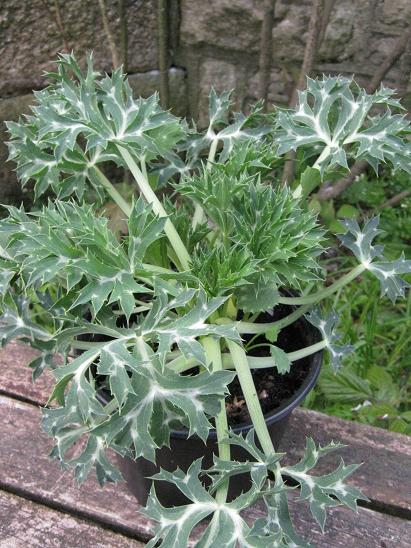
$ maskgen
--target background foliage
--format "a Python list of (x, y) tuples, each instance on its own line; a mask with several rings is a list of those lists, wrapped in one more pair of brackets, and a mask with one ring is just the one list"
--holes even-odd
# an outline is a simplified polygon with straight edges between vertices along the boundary
[[(304, 403), (307, 407), (344, 418), (406, 434), (411, 435), (411, 294), (394, 306), (386, 299), (380, 299), (380, 291), (377, 281), (367, 277), (336, 295), (331, 304), (340, 316), (340, 331), (348, 342), (357, 341), (355, 351), (337, 376), (327, 367), (322, 373), (318, 385)], [(386, 169), (378, 180), (371, 174), (364, 175), (343, 193), (339, 200), (325, 202), (322, 211), (323, 222), (331, 228), (339, 229), (339, 219), (345, 215), (360, 217), (376, 211), (380, 212), (380, 227), (384, 232), (379, 235), (378, 240), (385, 245), (385, 253), (390, 258), (403, 251), (407, 259), (411, 258), (411, 196), (405, 194), (409, 187), (409, 175), (402, 173), (393, 174)], [(327, 269), (337, 274), (350, 266), (351, 259), (335, 246), (335, 254), (323, 261)], [(386, 202), (401, 193), (405, 196), (395, 205), (381, 208)]]

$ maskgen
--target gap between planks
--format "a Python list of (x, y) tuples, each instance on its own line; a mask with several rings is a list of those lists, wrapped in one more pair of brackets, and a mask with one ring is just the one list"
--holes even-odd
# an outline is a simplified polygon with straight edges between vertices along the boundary
[(100, 524), (93, 523), (61, 512), (0, 490), (0, 548), (4, 548), (29, 546), (33, 548), (51, 547), (56, 548), (65, 548), (69, 546), (79, 546), (79, 538), (82, 546), (93, 546), (100, 548), (139, 548), (144, 546), (141, 542), (102, 528)]
[[(1, 437), (11, 442), (0, 446), (0, 459), (3, 465), (0, 475), (0, 484), (6, 489), (31, 500), (35, 499), (43, 504), (64, 512), (88, 519), (114, 531), (142, 540), (148, 540), (152, 533), (151, 523), (139, 514), (137, 502), (122, 484), (116, 486), (110, 485), (101, 490), (92, 477), (79, 489), (74, 482), (70, 472), (62, 472), (57, 462), (47, 458), (47, 451), (50, 447), (50, 440), (36, 429), (40, 413), (32, 406), (10, 398), (0, 397), (1, 416), (4, 418), (0, 424)], [(308, 512), (306, 506), (294, 500), (291, 504), (297, 527), (302, 534), (308, 535), (318, 548), (352, 546), (359, 548), (382, 547), (381, 541), (388, 543), (387, 546), (408, 547), (411, 533), (411, 522), (363, 509), (356, 514), (344, 508), (336, 508), (331, 511), (325, 536), (321, 535)], [(247, 514), (251, 523), (263, 515), (258, 505)]]
[[(321, 473), (327, 472), (339, 463), (341, 457), (347, 462), (364, 463), (356, 472), (351, 481), (367, 495), (371, 502), (361, 505), (380, 512), (411, 519), (411, 498), (410, 494), (411, 476), (411, 441), (410, 437), (350, 421), (343, 420), (316, 412), (299, 408), (292, 414), (289, 427), (285, 434), (279, 449), (287, 452), (287, 461), (294, 462), (301, 457), (306, 437), (311, 435), (318, 444), (325, 445), (333, 440), (343, 442), (348, 446), (323, 458), (316, 469)], [(0, 393), (37, 406), (45, 403), (52, 388), (54, 381), (51, 372), (47, 370), (34, 384), (31, 379), (31, 370), (26, 366), (37, 354), (32, 348), (17, 342), (12, 342), (6, 347), (0, 350)]]
[[(291, 419), (293, 428), (286, 434), (285, 443), (293, 458), (300, 456), (304, 437), (315, 431), (314, 437), (318, 439), (319, 433), (326, 437), (326, 441), (330, 441), (329, 436), (339, 439), (343, 437), (353, 437), (358, 445), (360, 440), (364, 444), (364, 440), (370, 442), (370, 452), (374, 460), (378, 451), (387, 451), (387, 447), (392, 441), (396, 442), (396, 449), (410, 454), (411, 447), (409, 438), (390, 433), (380, 429), (372, 428), (305, 410), (298, 410)], [(40, 385), (31, 385), (30, 372), (25, 365), (33, 356), (33, 350), (18, 344), (7, 346), (7, 359), (5, 359), (5, 349), (0, 351), (0, 388), (7, 393), (10, 388), (12, 397), (21, 396), (22, 400), (25, 394), (30, 393), (30, 404), (38, 405), (45, 401), (53, 380), (44, 376)], [(135, 528), (127, 526), (126, 523), (121, 524), (121, 516), (116, 515), (115, 524), (111, 522), (108, 526), (114, 530), (118, 530), (132, 536), (136, 535)], [(139, 518), (138, 535), (144, 540), (150, 537), (150, 525), (144, 526)], [(27, 490), (20, 490), (20, 493), (28, 498), (33, 498), (34, 494), (32, 486)], [(94, 510), (84, 513), (84, 507), (80, 514), (95, 521), (96, 517)], [(405, 486), (398, 478), (395, 482), (395, 490), (407, 488), (407, 482)], [(51, 502), (47, 492), (41, 495), (41, 502), (50, 505)], [(27, 403), (14, 401), (13, 405), (27, 410)], [(390, 486), (382, 485), (380, 490), (383, 494)], [(354, 446), (348, 453), (352, 460), (352, 449), (358, 452), (358, 447)], [(36, 422), (30, 430), (35, 437)], [(4, 486), (13, 491), (17, 485)], [(70, 512), (74, 509), (68, 504), (65, 508)], [(17, 382), (13, 381), (13, 373), (17, 373)], [(70, 483), (70, 476), (66, 476), (64, 481)], [(39, 453), (33, 455), (35, 460), (39, 458)], [(102, 524), (107, 525), (104, 515)], [(56, 502), (60, 508), (63, 501)], [(400, 529), (404, 524), (399, 519)], [(130, 494), (132, 500), (136, 508), (136, 502)], [(364, 476), (361, 481), (367, 480), (367, 476)], [(391, 454), (395, 461), (395, 452)], [(384, 480), (384, 474), (378, 480)], [(387, 509), (380, 506), (380, 511)], [(10, 378), (14, 383), (10, 386)], [(48, 469), (47, 462), (43, 464)], [(40, 451), (47, 451), (44, 447)], [(363, 516), (366, 511), (361, 510)], [(373, 433), (370, 439), (369, 432)], [(390, 467), (393, 463), (391, 458)]]

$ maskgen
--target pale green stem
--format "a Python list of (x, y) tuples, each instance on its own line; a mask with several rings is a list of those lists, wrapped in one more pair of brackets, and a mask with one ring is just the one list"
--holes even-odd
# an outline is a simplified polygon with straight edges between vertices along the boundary
[[(313, 354), (327, 347), (327, 341), (323, 340), (294, 352), (286, 353), (291, 362), (297, 361), (303, 358)], [(248, 356), (247, 360), (249, 367), (253, 369), (268, 368), (273, 367), (274, 360), (271, 356), (263, 357)], [(223, 364), (225, 369), (232, 369), (236, 367), (231, 356), (224, 354), (223, 357)]]
[(234, 363), (237, 374), (254, 428), (262, 448), (266, 455), (272, 455), (275, 451), (264, 417), (258, 397), (246, 355), (244, 349), (232, 341), (226, 340), (228, 347)]
[(186, 358), (182, 354), (180, 356), (167, 363), (167, 367), (177, 373), (181, 373), (199, 365), (198, 359), (192, 358)]
[[(325, 146), (322, 152), (315, 162), (312, 167), (318, 169), (319, 171), (319, 165), (322, 161), (323, 159), (327, 157), (330, 151), (330, 146), (328, 145), (326, 146)], [(302, 195), (303, 191), (301, 184), (299, 184), (295, 189), (293, 192), (293, 196), (294, 198), (298, 198)]]
[[(327, 340), (323, 340), (293, 352), (286, 353), (286, 355), (291, 362), (297, 361), (303, 358), (311, 355), (327, 347)], [(180, 355), (180, 356), (167, 363), (167, 367), (178, 373), (182, 373), (200, 364), (195, 358), (186, 359), (184, 356)], [(247, 356), (246, 357), (249, 368), (254, 369), (269, 368), (274, 366), (274, 359), (269, 356), (265, 357)], [(224, 369), (235, 369), (235, 363), (231, 354), (222, 353), (222, 361)]]
[[(218, 139), (216, 136), (212, 141), (209, 151), (206, 168), (209, 172), (211, 170), (213, 161), (214, 161), (218, 143)], [(203, 209), (200, 204), (196, 203), (195, 209), (192, 221), (192, 227), (194, 228), (204, 220), (204, 213)]]
[[(220, 404), (220, 410), (215, 419), (217, 438), (218, 451), (220, 459), (228, 461), (230, 460), (230, 443), (222, 440), (227, 440), (228, 434), (228, 424), (227, 415), (225, 407), (225, 401), (223, 397)], [(213, 372), (220, 371), (223, 369), (221, 355), (220, 342), (212, 336), (207, 336), (202, 341), (205, 350), (207, 361)], [(228, 480), (218, 488), (215, 498), (218, 503), (223, 504), (226, 500), (229, 482)]]
[(143, 155), (140, 160), (141, 168), (142, 173), (146, 180), (148, 180), (147, 166), (146, 165), (145, 158)]
[[(137, 164), (129, 152), (124, 148), (120, 146), (116, 146), (135, 179), (144, 198), (153, 208), (154, 213), (161, 217), (168, 217), (166, 211)], [(190, 257), (184, 244), (170, 219), (167, 218), (164, 229), (170, 243), (174, 250), (183, 270), (189, 270), (190, 266)]]
[[(139, 313), (150, 310), (153, 307), (149, 306), (138, 306), (140, 307), (135, 307), (132, 311), (133, 315), (135, 313)], [(120, 310), (113, 310), (113, 314), (117, 315), (118, 316), (125, 316), (124, 311)]]
[(91, 348), (96, 347), (102, 346), (103, 343), (99, 342), (85, 341), (78, 340), (74, 340), (71, 344), (71, 347), (74, 348), (78, 349), (87, 350)]
[(280, 297), (277, 303), (291, 305), (299, 305), (314, 304), (331, 295), (352, 281), (367, 269), (363, 264), (359, 264), (352, 270), (331, 285), (317, 292), (310, 295), (298, 297)]
[(291, 324), (307, 312), (312, 306), (308, 304), (297, 308), (297, 309), (290, 314), (283, 318), (274, 322), (264, 323), (258, 323), (238, 321), (232, 323), (240, 334), (263, 334), (273, 328), (279, 331), (283, 328)]
[(94, 166), (89, 168), (89, 175), (93, 176), (94, 175), (100, 184), (105, 188), (107, 192), (114, 201), (126, 215), (128, 217), (131, 215), (132, 209), (131, 205), (127, 202), (115, 188), (112, 184), (105, 176), (97, 167)]
[(149, 362), (151, 361), (147, 351), (146, 344), (143, 337), (139, 336), (136, 339), (136, 344), (142, 358), (145, 362)]

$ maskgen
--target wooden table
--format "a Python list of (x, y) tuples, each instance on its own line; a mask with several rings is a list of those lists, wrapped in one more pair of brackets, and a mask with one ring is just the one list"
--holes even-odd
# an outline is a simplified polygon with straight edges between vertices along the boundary
[[(123, 484), (105, 486), (102, 490), (93, 477), (88, 479), (81, 487), (77, 486), (70, 472), (63, 472), (57, 462), (47, 456), (53, 442), (39, 429), (40, 407), (45, 402), (53, 381), (49, 374), (45, 374), (33, 385), (27, 364), (33, 357), (33, 350), (14, 342), (0, 351), (0, 548), (31, 547), (141, 547), (150, 537), (153, 525), (139, 514), (139, 505)], [(287, 451), (289, 461), (295, 461), (301, 454), (306, 436), (310, 435), (323, 445), (334, 439), (349, 445), (338, 453), (348, 462), (365, 462), (352, 480), (369, 498), (370, 502), (361, 506), (357, 514), (340, 507), (332, 509), (327, 520), (326, 532), (323, 536), (307, 511), (306, 503), (292, 502), (292, 510), (297, 530), (315, 546), (331, 548), (411, 548), (411, 438), (327, 416), (320, 413), (300, 409), (295, 411), (291, 420), (291, 427), (280, 448)], [(317, 469), (323, 472), (337, 462), (339, 456), (329, 455)], [(257, 504), (249, 513), (250, 519), (254, 519), (261, 513)]]

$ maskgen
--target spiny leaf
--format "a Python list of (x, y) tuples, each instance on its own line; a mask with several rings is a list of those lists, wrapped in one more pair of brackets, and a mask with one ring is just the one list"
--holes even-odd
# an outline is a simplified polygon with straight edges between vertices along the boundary
[[(174, 307), (183, 306), (186, 301), (180, 303), (173, 301), (167, 302), (165, 294), (156, 301), (141, 327), (143, 336), (153, 335), (158, 343), (158, 354), (161, 358), (163, 364), (165, 363), (166, 355), (175, 343), (187, 359), (194, 358), (201, 364), (208, 366), (203, 347), (197, 339), (201, 336), (210, 335), (229, 339), (238, 342), (242, 341), (235, 327), (205, 323), (207, 319), (226, 301), (226, 297), (215, 297), (207, 300), (205, 292), (201, 290), (196, 293), (196, 300), (194, 305), (188, 313), (180, 315), (175, 319), (170, 321), (166, 316), (167, 311)], [(190, 291), (187, 295), (190, 301), (194, 293)]]
[[(246, 248), (254, 259), (258, 262), (259, 275), (249, 280), (257, 285), (257, 278), (261, 279), (260, 285), (285, 284), (289, 287), (301, 288), (301, 281), (319, 280), (319, 267), (316, 259), (323, 249), (322, 245), (324, 232), (318, 225), (316, 215), (302, 209), (298, 199), (294, 197), (288, 188), (274, 188), (270, 185), (262, 185), (256, 177), (250, 184), (246, 193), (235, 195), (233, 199), (233, 220), (234, 228), (230, 237), (233, 243)], [(271, 298), (261, 310), (267, 310), (274, 297), (271, 293)]]
[(375, 237), (382, 231), (378, 229), (379, 221), (379, 215), (366, 221), (362, 231), (358, 223), (355, 219), (346, 219), (341, 222), (346, 229), (346, 233), (339, 235), (338, 236), (343, 245), (352, 251), (358, 260), (362, 263), (368, 263), (382, 254), (383, 248), (381, 245), (372, 246), (372, 244)]
[[(340, 76), (334, 77), (323, 76), (322, 80), (307, 78), (307, 89), (299, 91), (296, 109), (279, 111), (278, 123), (281, 128), (277, 135), (278, 151), (279, 155), (306, 145), (312, 146), (321, 144), (321, 153), (315, 165), (323, 175), (325, 171), (337, 165), (348, 168), (347, 156), (366, 159), (376, 170), (380, 162), (390, 162), (394, 169), (401, 167), (410, 173), (409, 152), (407, 142), (402, 139), (403, 133), (409, 129), (409, 123), (403, 115), (391, 113), (389, 106), (400, 107), (399, 103), (391, 98), (393, 91), (383, 88), (373, 94), (368, 94), (363, 90), (356, 87), (351, 80)], [(370, 117), (370, 111), (375, 104), (387, 108), (381, 116)]]
[(233, 379), (233, 373), (224, 371), (217, 375), (206, 372), (195, 376), (180, 376), (167, 369), (161, 370), (158, 356), (141, 339), (138, 344), (139, 356), (132, 356), (121, 341), (115, 342), (116, 354), (132, 373), (130, 380), (130, 388), (123, 408), (112, 415), (109, 420), (95, 430), (98, 435), (103, 435), (110, 442), (128, 447), (133, 446), (135, 457), (141, 456), (154, 461), (155, 455), (154, 451), (157, 445), (152, 436), (150, 425), (155, 411), (163, 418), (165, 443), (168, 444), (169, 435), (168, 416), (173, 408), (178, 409), (189, 425), (187, 436), (196, 434), (204, 440), (207, 438), (210, 426), (207, 416), (215, 414), (219, 407), (221, 398), (226, 391), (226, 385)]
[(275, 466), (285, 454), (277, 453), (267, 456), (258, 448), (255, 442), (255, 434), (252, 428), (247, 434), (245, 438), (241, 435), (238, 435), (231, 431), (227, 439), (230, 444), (238, 446), (245, 450), (250, 455), (250, 460), (242, 461), (232, 461), (224, 460), (214, 455), (214, 465), (204, 473), (212, 477), (212, 491), (215, 491), (219, 486), (230, 478), (239, 474), (250, 473), (253, 484), (261, 490), (268, 478), (268, 474), (269, 470), (274, 470)]
[(264, 533), (260, 535), (251, 534), (250, 529), (239, 513), (252, 504), (259, 495), (258, 489), (254, 486), (230, 503), (217, 503), (210, 495), (198, 479), (201, 469), (201, 460), (197, 459), (189, 468), (186, 474), (178, 469), (174, 473), (163, 470), (154, 476), (155, 480), (169, 481), (176, 485), (192, 503), (175, 508), (164, 508), (158, 500), (153, 486), (146, 508), (142, 510), (144, 515), (158, 522), (155, 531), (155, 536), (148, 544), (149, 548), (159, 545), (163, 548), (179, 548), (183, 546), (187, 546), (194, 526), (207, 516), (214, 515), (213, 520), (207, 528), (198, 546), (216, 545), (226, 548), (234, 548), (238, 546), (244, 546), (261, 547), (270, 545), (274, 538)]
[(309, 473), (321, 457), (340, 448), (340, 444), (331, 443), (325, 447), (317, 446), (311, 438), (307, 438), (305, 451), (301, 460), (295, 465), (282, 468), (282, 473), (289, 475), (301, 485), (300, 500), (308, 499), (310, 502), (310, 509), (313, 516), (320, 526), (322, 530), (324, 530), (327, 508), (337, 506), (339, 502), (355, 511), (357, 499), (367, 500), (367, 498), (356, 488), (345, 483), (346, 478), (352, 474), (360, 465), (345, 465), (342, 461), (337, 469), (330, 473), (323, 476), (315, 476)]
[(81, 484), (86, 479), (93, 467), (95, 467), (97, 478), (101, 487), (107, 482), (117, 482), (123, 479), (121, 474), (117, 468), (111, 463), (106, 454), (106, 439), (91, 434), (88, 438), (86, 446), (84, 450), (81, 454), (70, 461), (70, 466), (74, 468), (76, 480)]
[(51, 341), (50, 350), (43, 350), (40, 356), (31, 361), (28, 365), (32, 370), (32, 376), (34, 381), (38, 379), (39, 376), (43, 373), (46, 368), (55, 368), (55, 351), (54, 342)]
[(51, 334), (39, 326), (31, 320), (29, 312), (29, 301), (23, 297), (19, 296), (14, 296), (10, 293), (4, 299), (2, 303), (2, 315), (0, 319), (0, 340), (1, 346), (4, 346), (12, 340), (17, 338), (26, 339), (33, 344), (37, 341), (41, 341), (46, 342), (51, 340)]
[(118, 242), (107, 226), (107, 219), (96, 217), (91, 206), (79, 206), (73, 203), (56, 202), (45, 207), (40, 211), (27, 214), (23, 211), (15, 208), (9, 208), (9, 217), (1, 224), (0, 231), (8, 235), (6, 248), (14, 268), (20, 270), (26, 287), (42, 285), (59, 278), (66, 279), (68, 290), (76, 289), (76, 296), (67, 308), (72, 309), (84, 304), (89, 304), (94, 317), (104, 305), (118, 302), (125, 315), (129, 318), (135, 306), (134, 293), (151, 293), (150, 289), (135, 280), (134, 273), (136, 267), (142, 268), (142, 260), (148, 245), (162, 236), (162, 222), (151, 215), (149, 209), (144, 214), (142, 202), (137, 200), (130, 219), (131, 234), (128, 242)]
[(143, 260), (148, 247), (154, 242), (158, 240), (162, 234), (166, 220), (166, 218), (158, 218), (153, 215), (151, 206), (147, 205), (140, 196), (134, 203), (128, 224), (128, 235), (129, 239), (128, 246), (128, 254), (131, 265), (136, 268), (140, 265)]
[(265, 281), (258, 278), (255, 282), (242, 286), (237, 292), (237, 303), (240, 310), (254, 314), (254, 313), (272, 309), (278, 302), (279, 295), (276, 284), (271, 281)]
[(122, 166), (122, 160), (116, 148), (119, 144), (137, 157), (144, 156), (148, 159), (167, 154), (184, 135), (184, 129), (177, 118), (160, 108), (158, 95), (145, 99), (133, 99), (131, 89), (121, 69), (114, 70), (111, 75), (100, 76), (93, 68), (91, 55), (88, 60), (87, 72), (81, 70), (73, 54), (61, 54), (57, 62), (57, 71), (50, 75), (52, 82), (46, 89), (35, 93), (36, 101), (32, 114), (16, 123), (7, 124), (12, 139), (9, 144), (10, 158), (17, 162), (17, 174), (24, 185), (30, 179), (35, 179), (35, 192), (38, 197), (50, 187), (62, 198), (75, 193), (80, 200), (87, 186), (91, 184), (100, 193), (104, 190), (95, 174), (95, 166), (101, 162), (112, 161)]
[(277, 368), (278, 372), (282, 374), (290, 372), (291, 362), (287, 355), (281, 348), (271, 345), (270, 346), (270, 353), (273, 358), (274, 362), (274, 366)]
[(267, 515), (255, 521), (250, 534), (259, 536), (263, 534), (269, 534), (274, 537), (275, 542), (272, 546), (283, 548), (291, 546), (298, 548), (312, 548), (312, 545), (304, 541), (297, 533), (293, 525), (289, 510), (287, 496), (287, 492), (280, 492), (264, 496), (264, 502), (266, 507)]
[(241, 113), (233, 113), (231, 124), (229, 113), (231, 92), (223, 92), (220, 96), (212, 89), (209, 96), (209, 123), (204, 133), (197, 133), (194, 131), (188, 135), (186, 142), (180, 145), (179, 148), (187, 151), (187, 165), (195, 165), (198, 157), (203, 150), (219, 143), (223, 143), (223, 148), (215, 160), (224, 163), (228, 158), (236, 144), (258, 141), (271, 132), (272, 128), (267, 119), (264, 119), (262, 124), (260, 114), (261, 108), (261, 104), (256, 105), (248, 116)]
[[(170, 432), (170, 417), (176, 416), (175, 409), (188, 424), (187, 437), (195, 434), (205, 441), (210, 429), (209, 416), (215, 416), (221, 405), (221, 399), (227, 391), (227, 385), (235, 375), (231, 372), (221, 371), (212, 375), (207, 372), (193, 376), (181, 376), (167, 369), (162, 373), (158, 357), (142, 339), (138, 341), (134, 353), (129, 352), (125, 338), (104, 343), (83, 353), (70, 363), (57, 369), (55, 373), (59, 381), (52, 396), (59, 400), (60, 407), (44, 409), (43, 428), (57, 440), (54, 454), (65, 466), (76, 467), (81, 481), (95, 464), (98, 474), (102, 475), (105, 461), (102, 452), (109, 446), (133, 453), (135, 457), (143, 456), (154, 462), (157, 445), (157, 432), (151, 432), (154, 412), (162, 424), (162, 444), (168, 445)], [(90, 381), (90, 366), (96, 363), (98, 373), (109, 377), (108, 386), (117, 403), (117, 411), (108, 414), (100, 402), (94, 382)], [(88, 441), (97, 451), (85, 450), (80, 461), (66, 456), (68, 450), (82, 435), (92, 436)]]
[[(410, 285), (398, 275), (411, 272), (411, 260), (406, 260), (403, 253), (397, 260), (391, 261), (385, 260), (382, 254), (384, 247), (381, 245), (372, 245), (373, 239), (382, 231), (377, 228), (379, 223), (379, 217), (377, 216), (365, 222), (363, 230), (361, 230), (356, 220), (347, 219), (342, 222), (347, 231), (346, 233), (338, 236), (344, 246), (351, 250), (364, 267), (375, 275), (379, 279), (381, 288), (381, 295), (387, 295), (390, 300), (394, 303), (398, 297), (403, 297), (405, 293), (405, 289)], [(384, 260), (378, 261), (374, 260), (379, 256)]]
[(107, 375), (109, 379), (109, 384), (111, 393), (118, 403), (119, 410), (123, 406), (130, 393), (134, 393), (133, 387), (131, 383), (129, 374), (133, 369), (134, 364), (122, 340), (115, 340), (101, 348), (100, 358), (97, 370), (98, 375)]
[(340, 368), (341, 362), (347, 354), (353, 351), (354, 347), (348, 344), (342, 345), (338, 344), (340, 337), (334, 330), (335, 326), (338, 321), (338, 316), (334, 310), (323, 320), (317, 310), (312, 310), (306, 317), (310, 323), (316, 327), (321, 332), (322, 336), (330, 355), (331, 365), (335, 372)]
[(193, 253), (192, 271), (201, 282), (208, 295), (219, 296), (231, 294), (232, 290), (238, 287), (250, 284), (249, 280), (258, 268), (258, 263), (245, 248), (233, 245), (228, 251), (223, 246), (217, 245), (211, 251), (207, 245), (200, 245), (196, 247)]
[(409, 288), (409, 283), (398, 276), (398, 274), (411, 273), (411, 260), (406, 260), (403, 252), (398, 259), (393, 261), (374, 261), (369, 265), (368, 270), (370, 271), (379, 279), (381, 287), (381, 295), (387, 295), (393, 304), (398, 297), (404, 297), (405, 293), (405, 289)]

